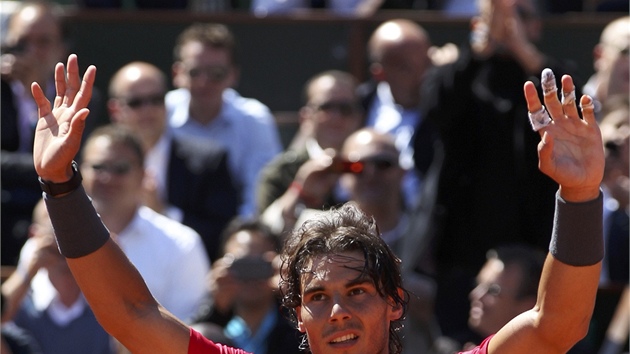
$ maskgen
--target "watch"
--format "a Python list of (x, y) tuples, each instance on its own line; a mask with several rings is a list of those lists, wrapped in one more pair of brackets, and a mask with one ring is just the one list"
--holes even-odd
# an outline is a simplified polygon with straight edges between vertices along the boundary
[(54, 183), (45, 181), (40, 177), (38, 177), (41, 189), (46, 193), (51, 196), (55, 196), (71, 192), (78, 188), (81, 184), (82, 180), (82, 176), (78, 168), (76, 161), (72, 161), (71, 165), (73, 172), (71, 179), (65, 182), (61, 183)]

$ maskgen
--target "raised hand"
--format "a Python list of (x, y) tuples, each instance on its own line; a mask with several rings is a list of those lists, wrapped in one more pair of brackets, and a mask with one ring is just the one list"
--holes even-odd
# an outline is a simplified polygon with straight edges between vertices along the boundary
[(56, 183), (63, 183), (72, 177), (71, 162), (79, 150), (82, 134), (89, 111), (86, 107), (90, 100), (96, 72), (96, 68), (92, 66), (88, 67), (81, 82), (79, 73), (77, 56), (72, 54), (68, 57), (67, 66), (67, 76), (63, 63), (58, 63), (55, 68), (55, 74), (56, 96), (52, 108), (49, 101), (45, 96), (42, 89), (38, 83), (32, 83), (31, 90), (38, 107), (38, 121), (34, 141), (33, 155), (35, 168), (39, 176), (44, 180)]
[[(604, 149), (600, 130), (595, 119), (592, 98), (585, 95), (581, 97), (580, 104), (583, 120), (578, 114), (572, 78), (568, 75), (562, 76), (562, 102), (560, 101), (551, 69), (544, 69), (543, 74), (542, 85), (544, 89), (544, 100), (546, 109), (552, 120), (546, 125), (540, 128), (541, 140), (538, 146), (539, 164), (540, 170), (559, 183), (561, 196), (568, 201), (584, 201), (596, 198), (599, 193), (599, 187), (603, 177), (604, 161)], [(529, 81), (524, 84), (524, 92), (530, 112), (541, 112), (542, 105), (538, 97), (537, 91), (533, 83)]]

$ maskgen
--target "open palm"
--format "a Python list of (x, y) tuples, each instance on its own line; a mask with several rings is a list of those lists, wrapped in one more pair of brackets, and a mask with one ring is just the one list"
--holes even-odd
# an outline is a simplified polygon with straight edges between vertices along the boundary
[(39, 115), (34, 142), (33, 153), (35, 169), (40, 177), (45, 180), (58, 183), (68, 180), (71, 176), (71, 162), (79, 150), (82, 134), (89, 111), (86, 107), (90, 100), (96, 72), (96, 67), (90, 66), (86, 71), (82, 81), (79, 74), (77, 55), (71, 54), (68, 58), (66, 75), (64, 65), (59, 62), (55, 68), (55, 75), (56, 97), (52, 107), (38, 83), (33, 83), (31, 87), (32, 93), (38, 107)]

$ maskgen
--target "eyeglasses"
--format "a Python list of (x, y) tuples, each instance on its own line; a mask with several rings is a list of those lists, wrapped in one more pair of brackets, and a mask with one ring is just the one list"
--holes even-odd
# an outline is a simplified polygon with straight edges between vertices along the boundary
[(127, 162), (116, 162), (108, 164), (88, 164), (88, 166), (98, 173), (106, 172), (113, 175), (119, 176), (123, 176), (129, 173), (132, 167), (131, 163)]
[(355, 103), (351, 102), (337, 101), (339, 102), (331, 101), (332, 102), (327, 102), (317, 105), (311, 105), (317, 110), (322, 111), (327, 113), (331, 113), (333, 112), (338, 113), (343, 116), (348, 116), (352, 115), (358, 111), (359, 111), (359, 107)]
[(376, 170), (381, 171), (385, 171), (390, 169), (393, 167), (398, 166), (398, 163), (393, 158), (387, 157), (373, 157), (358, 161), (365, 165), (372, 165)]
[(367, 165), (373, 166), (376, 171), (380, 171), (384, 172), (398, 165), (397, 161), (391, 158), (387, 157), (373, 157), (354, 162), (346, 161), (339, 161), (337, 171), (339, 172), (346, 173), (359, 174), (363, 173)]
[(164, 106), (165, 96), (162, 92), (161, 94), (157, 94), (149, 96), (143, 97), (134, 97), (124, 100), (125, 104), (132, 109), (138, 109), (142, 107), (149, 106), (157, 107), (160, 106)]
[(191, 79), (198, 79), (203, 75), (212, 82), (217, 83), (223, 82), (229, 75), (229, 71), (228, 67), (220, 66), (211, 66), (213, 67), (196, 68), (192, 68), (188, 70), (188, 74)]

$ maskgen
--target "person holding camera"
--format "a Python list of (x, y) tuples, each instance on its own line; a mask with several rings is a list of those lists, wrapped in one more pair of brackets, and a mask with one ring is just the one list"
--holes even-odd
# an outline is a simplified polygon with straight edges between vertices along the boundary
[[(206, 329), (219, 327), (220, 331), (233, 345), (255, 354), (290, 353), (299, 353), (299, 333), (279, 310), (277, 270), (272, 264), (281, 248), (281, 241), (278, 235), (274, 234), (266, 225), (255, 219), (250, 220), (237, 217), (227, 226), (222, 235), (223, 247), (223, 256), (214, 262), (212, 270), (208, 276), (208, 286), (210, 295), (207, 302), (201, 306), (198, 315), (194, 321), (193, 327), (201, 329), (207, 333)], [(215, 341), (225, 343), (213, 334)]]
[(278, 156), (263, 169), (258, 185), (257, 196), (258, 210), (264, 222), (270, 225), (275, 232), (279, 233), (290, 230), (299, 215), (299, 211), (308, 208), (318, 209), (327, 208), (347, 200), (347, 196), (338, 186), (337, 181), (344, 166), (338, 163), (335, 157), (347, 137), (362, 126), (364, 117), (356, 91), (357, 79), (349, 73), (335, 70), (329, 70), (317, 74), (307, 81), (304, 88), (304, 105), (300, 110), (300, 134), (303, 139)]

